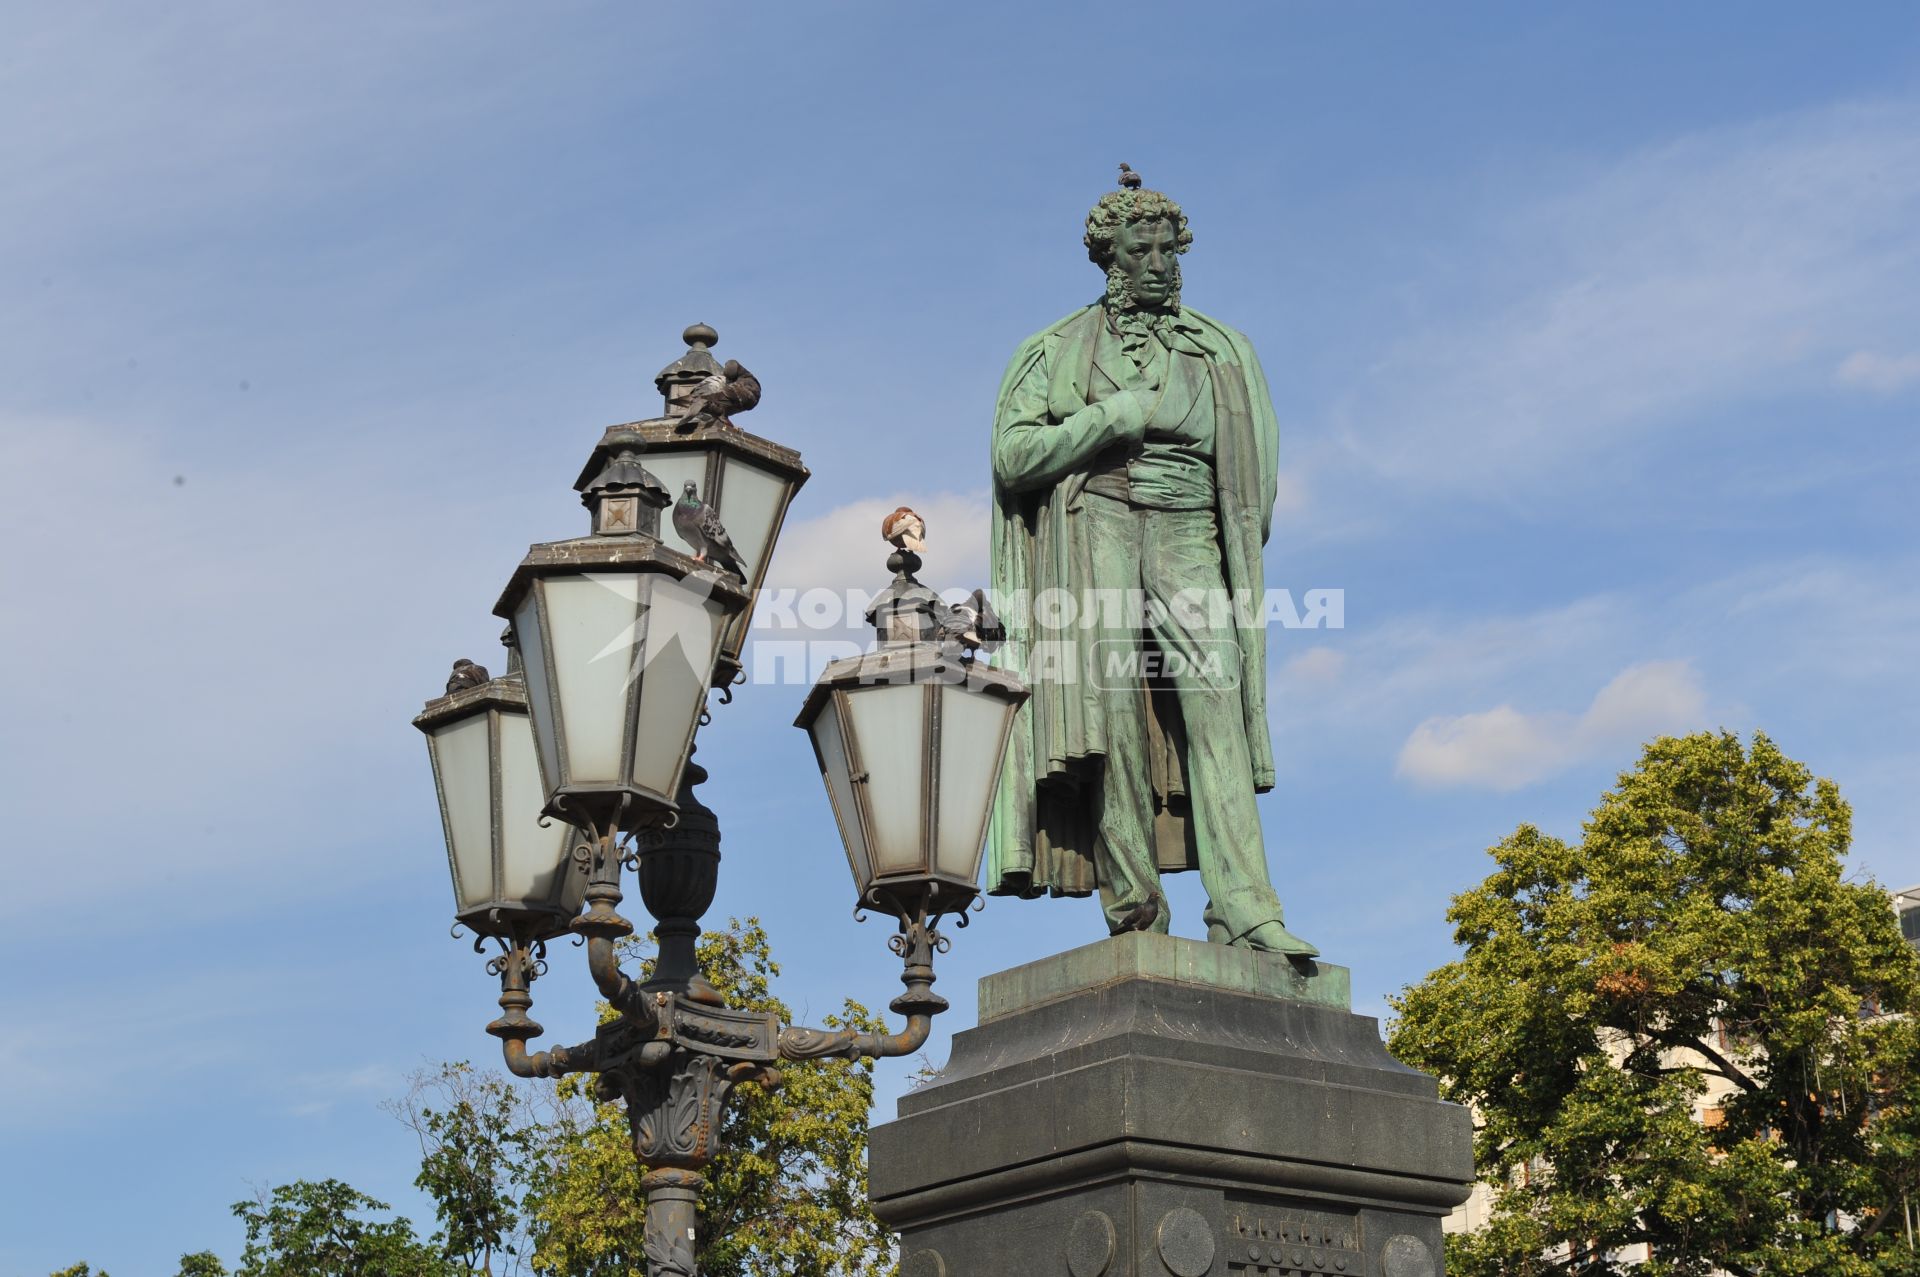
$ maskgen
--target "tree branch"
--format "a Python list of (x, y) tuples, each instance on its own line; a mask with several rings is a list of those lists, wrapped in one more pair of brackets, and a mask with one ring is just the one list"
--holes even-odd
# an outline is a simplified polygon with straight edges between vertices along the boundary
[(1877, 1213), (1869, 1224), (1855, 1231), (1852, 1238), (1856, 1246), (1869, 1242), (1893, 1215), (1896, 1198), (1890, 1197), (1886, 1203)]
[(1721, 1054), (1696, 1037), (1663, 1031), (1654, 1031), (1649, 1034), (1655, 1040), (1672, 1047), (1695, 1051), (1716, 1066), (1710, 1071), (1750, 1093), (1759, 1093), (1762, 1088)]

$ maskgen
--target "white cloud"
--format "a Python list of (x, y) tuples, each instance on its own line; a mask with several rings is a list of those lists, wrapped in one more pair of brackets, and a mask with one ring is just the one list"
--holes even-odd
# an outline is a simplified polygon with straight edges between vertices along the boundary
[(1323, 685), (1338, 681), (1346, 667), (1348, 659), (1345, 653), (1337, 649), (1324, 646), (1315, 646), (1289, 659), (1280, 672), (1281, 678), (1309, 685), (1318, 684)]
[[(1423, 283), (1426, 289), (1446, 288), (1447, 324), (1416, 333), (1390, 350), (1337, 414), (1346, 446), (1364, 465), (1419, 486), (1493, 490), (1583, 457), (1599, 456), (1691, 409), (1826, 384), (1843, 355), (1920, 323), (1920, 299), (1908, 285), (1920, 263), (1920, 109), (1906, 104), (1830, 109), (1686, 137), (1489, 216), (1486, 243), (1453, 251), (1477, 264), (1474, 276)], [(1893, 364), (1868, 363), (1854, 374), (1883, 380), (1897, 373)]]
[(1852, 388), (1888, 393), (1900, 390), (1920, 380), (1920, 353), (1895, 356), (1869, 350), (1860, 350), (1848, 355), (1836, 369), (1835, 377), (1839, 384)]
[(1702, 727), (1707, 702), (1695, 672), (1685, 661), (1658, 661), (1628, 667), (1601, 689), (1583, 713), (1524, 713), (1505, 703), (1487, 711), (1428, 718), (1415, 728), (1400, 750), (1397, 773), (1418, 783), (1434, 786), (1470, 786), (1509, 791), (1539, 781), (1583, 760), (1659, 734)]

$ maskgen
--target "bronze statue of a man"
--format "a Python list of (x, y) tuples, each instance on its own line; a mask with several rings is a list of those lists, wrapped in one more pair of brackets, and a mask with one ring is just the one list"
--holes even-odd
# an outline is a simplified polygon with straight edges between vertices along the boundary
[(1264, 375), (1244, 335), (1181, 304), (1179, 261), (1192, 239), (1180, 206), (1124, 172), (1125, 187), (1102, 197), (1087, 218), (1084, 243), (1108, 278), (1105, 297), (1031, 336), (1016, 351), (999, 392), (993, 435), (992, 580), (1010, 626), (1010, 655), (1034, 690), (1013, 731), (990, 830), (989, 891), (1023, 896), (1099, 894), (1110, 931), (1168, 928), (1160, 872), (1198, 867), (1208, 892), (1208, 939), (1305, 958), (1318, 951), (1286, 929), (1267, 865), (1255, 797), (1275, 782), (1265, 700), (1262, 556), (1277, 492), (1277, 427)]

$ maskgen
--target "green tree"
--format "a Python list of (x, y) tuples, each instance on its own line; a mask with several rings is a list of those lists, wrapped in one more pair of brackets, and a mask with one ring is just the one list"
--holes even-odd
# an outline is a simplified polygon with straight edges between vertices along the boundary
[(547, 1143), (550, 1133), (530, 1117), (530, 1105), (507, 1077), (480, 1072), (465, 1062), (448, 1064), (416, 1077), (407, 1097), (386, 1107), (416, 1132), (421, 1148), (421, 1167), (414, 1183), (435, 1201), (443, 1256), (471, 1272), (493, 1274), (498, 1260), (509, 1273), (517, 1268), (516, 1259), (526, 1248), (517, 1194), (527, 1171), (527, 1149)]
[(454, 1277), (464, 1271), (446, 1262), (436, 1247), (421, 1242), (404, 1216), (381, 1221), (365, 1219), (365, 1213), (391, 1209), (340, 1181), (330, 1179), (281, 1185), (253, 1200), (236, 1203), (232, 1211), (246, 1226), (246, 1245), (236, 1277)]
[(51, 1274), (50, 1277), (109, 1277), (105, 1272), (94, 1273), (87, 1262), (81, 1262)]
[(210, 1250), (181, 1255), (177, 1277), (228, 1277), (227, 1271), (219, 1259)]
[[(1572, 845), (1524, 825), (1490, 851), (1499, 867), (1483, 884), (1454, 898), (1448, 915), (1464, 954), (1397, 998), (1389, 1044), (1401, 1059), (1440, 1075), (1446, 1096), (1475, 1108), (1478, 1171), (1494, 1192), (1491, 1223), (1478, 1232), (1449, 1239), (1448, 1271), (1470, 1277), (1613, 1274), (1865, 1277), (1920, 1273), (1902, 1215), (1920, 1200), (1920, 1021), (1920, 959), (1902, 939), (1883, 890), (1842, 876), (1852, 814), (1836, 789), (1757, 734), (1749, 746), (1724, 733), (1658, 739), (1603, 798)], [(1651, 1262), (1617, 1263), (1609, 1254), (1642, 1241), (1652, 1246)], [(1716, 1122), (1696, 1120), (1696, 1104), (1710, 1087), (1718, 1094)]]

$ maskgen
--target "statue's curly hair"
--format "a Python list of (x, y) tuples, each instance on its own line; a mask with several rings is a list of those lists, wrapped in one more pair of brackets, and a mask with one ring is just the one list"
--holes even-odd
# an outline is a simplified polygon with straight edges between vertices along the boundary
[(1104, 270), (1114, 262), (1115, 242), (1119, 229), (1126, 224), (1157, 220), (1167, 220), (1175, 229), (1177, 252), (1183, 254), (1188, 251), (1193, 238), (1187, 218), (1179, 205), (1161, 192), (1143, 189), (1121, 189), (1104, 194), (1087, 216), (1083, 240), (1091, 261)]

